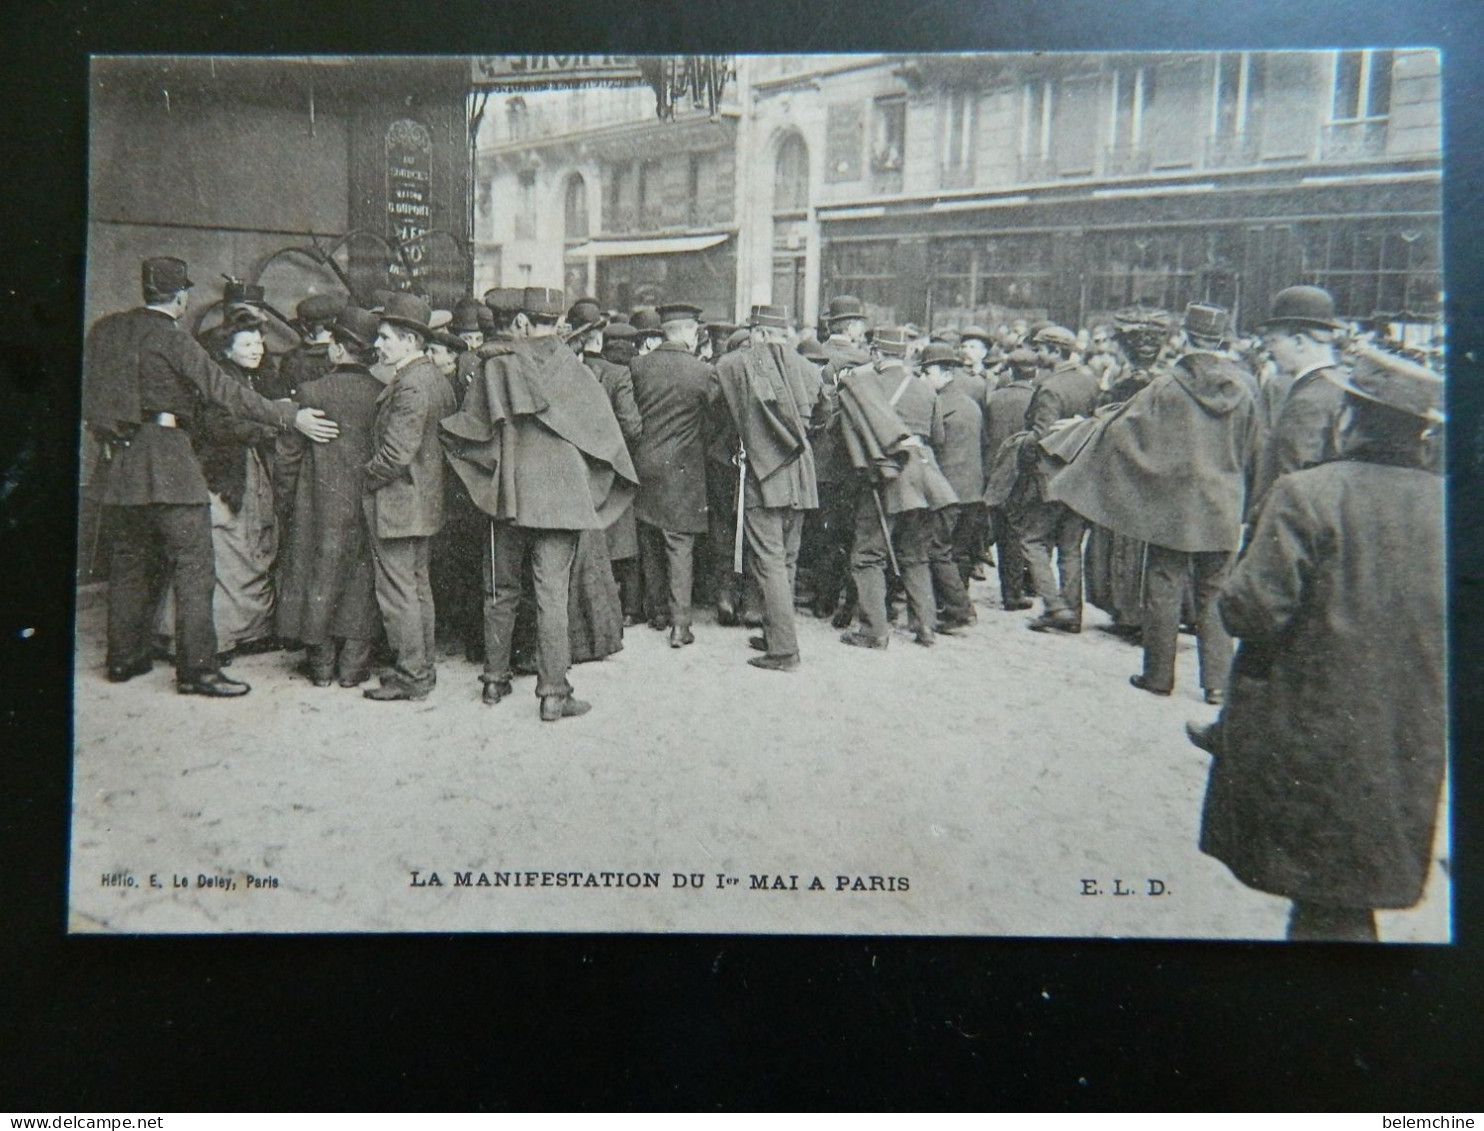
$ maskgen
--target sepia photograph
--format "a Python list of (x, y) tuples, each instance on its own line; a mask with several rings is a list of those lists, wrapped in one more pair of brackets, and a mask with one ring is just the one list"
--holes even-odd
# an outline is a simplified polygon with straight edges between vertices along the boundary
[(99, 55), (91, 58), (67, 932), (76, 935), (563, 932), (1449, 943), (1453, 938), (1449, 804), (1444, 479), (1443, 53), (1433, 46), (1338, 49), (747, 55)]

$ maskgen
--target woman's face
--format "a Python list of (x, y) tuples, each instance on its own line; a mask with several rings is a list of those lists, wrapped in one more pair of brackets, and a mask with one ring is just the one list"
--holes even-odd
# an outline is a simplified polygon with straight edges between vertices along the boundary
[(245, 369), (256, 369), (261, 363), (265, 348), (261, 331), (254, 329), (238, 331), (234, 334), (227, 347), (225, 357)]

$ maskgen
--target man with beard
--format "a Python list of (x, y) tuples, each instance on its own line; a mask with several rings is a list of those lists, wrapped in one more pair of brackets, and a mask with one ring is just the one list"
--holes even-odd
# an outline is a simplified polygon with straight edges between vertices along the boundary
[(542, 722), (584, 715), (592, 705), (574, 697), (567, 677), (571, 659), (568, 617), (571, 574), (581, 530), (604, 530), (631, 501), (638, 480), (611, 404), (598, 383), (556, 333), (564, 309), (562, 292), (533, 286), (524, 290), (519, 316), (511, 324), (517, 336), (506, 351), (486, 359), (459, 412), (443, 421), (443, 438), (450, 462), (464, 481), (476, 506), (491, 518), (485, 552), (485, 638), (484, 703), (497, 704), (512, 692), (512, 639), (520, 599), (523, 567), (529, 562), (535, 586), (538, 678), (536, 687)]

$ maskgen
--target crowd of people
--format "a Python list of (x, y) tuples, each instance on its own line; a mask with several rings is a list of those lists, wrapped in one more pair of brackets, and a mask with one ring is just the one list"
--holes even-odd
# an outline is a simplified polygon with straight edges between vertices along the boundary
[(278, 359), (265, 355), (262, 289), (235, 283), (223, 297), (221, 322), (195, 339), (180, 326), (193, 287), (183, 260), (156, 257), (143, 263), (143, 306), (95, 324), (85, 350), (85, 420), (107, 451), (103, 497), (111, 528), (107, 679), (124, 683), (173, 654), (179, 693), (231, 699), (250, 690), (223, 670), (246, 651), (304, 650), (297, 671), (317, 686), (361, 686), (370, 701), (424, 700), (436, 683), (437, 640), (454, 636), (482, 667), (482, 701), (496, 705), (531, 671), (543, 721), (587, 713), (568, 678), (573, 665), (617, 652), (625, 629), (648, 625), (678, 650), (696, 641), (695, 607), (713, 607), (717, 626), (750, 626), (751, 666), (786, 673), (801, 666), (796, 615), (831, 618), (845, 647), (886, 650), (899, 620), (915, 645), (973, 631), (980, 617), (969, 584), (997, 572), (1000, 613), (1028, 612), (1032, 632), (1079, 635), (1088, 602), (1108, 614), (1103, 629), (1143, 645), (1133, 689), (1170, 696), (1181, 629), (1196, 634), (1201, 695), (1223, 709), (1215, 724), (1187, 728), (1191, 741), (1214, 756), (1201, 842), (1246, 884), (1293, 899), (1291, 937), (1374, 937), (1373, 909), (1415, 904), (1425, 883), (1444, 762), (1441, 377), (1337, 317), (1330, 294), (1312, 285), (1284, 289), (1253, 336), (1238, 339), (1223, 307), (1195, 302), (1180, 317), (1142, 302), (1079, 330), (1029, 319), (951, 329), (875, 324), (860, 299), (835, 295), (814, 331), (799, 332), (784, 306), (754, 305), (746, 326), (703, 321), (701, 308), (680, 300), (624, 313), (544, 287), (498, 288), (438, 312), (416, 293), (305, 297), (295, 312), (301, 344)]

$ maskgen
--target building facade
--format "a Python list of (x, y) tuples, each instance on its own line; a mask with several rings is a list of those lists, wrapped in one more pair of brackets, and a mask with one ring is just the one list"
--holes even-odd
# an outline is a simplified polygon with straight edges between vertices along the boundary
[(1440, 58), (1433, 49), (1216, 53), (761, 57), (749, 61), (742, 139), (745, 167), (773, 174), (744, 200), (739, 291), (792, 304), (809, 323), (834, 293), (858, 294), (877, 320), (943, 327), (1041, 317), (1081, 326), (1137, 299), (1178, 310), (1195, 299), (1227, 305), (1245, 327), (1261, 316), (1274, 292), (1297, 281), (1326, 286), (1350, 318), (1384, 317), (1424, 340), (1439, 332), (1442, 300)]

